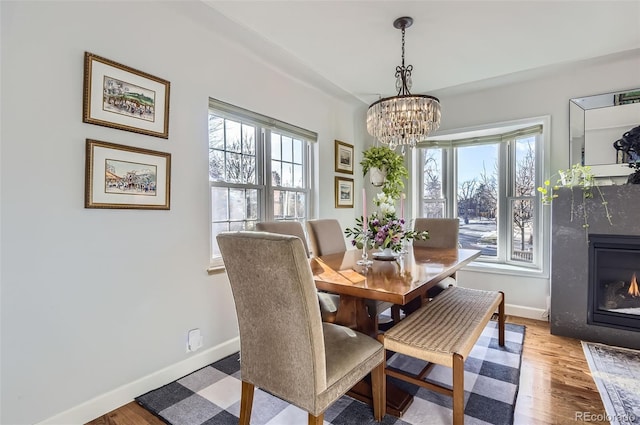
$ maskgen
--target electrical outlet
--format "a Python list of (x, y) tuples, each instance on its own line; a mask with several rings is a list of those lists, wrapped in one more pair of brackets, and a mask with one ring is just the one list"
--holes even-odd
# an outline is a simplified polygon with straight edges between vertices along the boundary
[(197, 350), (202, 347), (203, 343), (203, 338), (201, 334), (200, 329), (197, 328), (190, 330), (188, 332), (186, 347), (186, 352), (192, 352)]

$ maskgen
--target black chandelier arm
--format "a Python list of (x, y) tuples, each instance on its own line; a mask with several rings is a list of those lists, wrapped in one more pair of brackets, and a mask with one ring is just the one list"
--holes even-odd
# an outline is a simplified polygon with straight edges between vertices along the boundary
[(439, 99), (436, 97), (430, 95), (416, 94), (410, 94), (408, 95), (403, 95), (391, 96), (384, 98), (382, 98), (376, 101), (370, 105), (368, 109), (370, 109), (376, 105), (387, 101), (395, 99), (410, 98), (425, 98), (433, 100), (436, 102), (440, 103)]

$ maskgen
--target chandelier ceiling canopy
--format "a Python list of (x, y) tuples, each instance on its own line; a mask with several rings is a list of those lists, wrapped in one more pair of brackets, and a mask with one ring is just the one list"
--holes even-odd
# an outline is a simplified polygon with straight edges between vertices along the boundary
[(382, 143), (393, 149), (397, 146), (402, 146), (404, 151), (405, 146), (414, 147), (416, 143), (426, 139), (428, 135), (439, 127), (441, 115), (439, 100), (433, 96), (425, 95), (415, 95), (411, 93), (413, 65), (405, 66), (405, 29), (411, 26), (413, 22), (412, 17), (400, 17), (393, 22), (394, 27), (402, 30), (402, 65), (396, 67), (396, 83), (397, 95), (381, 99), (371, 104), (367, 112), (367, 129), (369, 133)]

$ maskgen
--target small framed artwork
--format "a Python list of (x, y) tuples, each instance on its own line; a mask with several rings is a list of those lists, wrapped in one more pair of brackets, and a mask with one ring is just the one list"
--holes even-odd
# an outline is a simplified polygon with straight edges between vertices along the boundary
[(159, 209), (164, 210), (170, 209), (170, 186), (171, 154), (88, 139), (86, 143), (85, 198), (85, 208)]
[(353, 208), (354, 204), (354, 181), (353, 179), (336, 176), (335, 179), (335, 208)]
[(90, 53), (85, 51), (84, 78), (83, 114), (83, 122), (164, 138), (168, 138), (170, 82), (143, 72)]
[(353, 165), (354, 149), (353, 145), (348, 144), (335, 139), (335, 171), (344, 173), (353, 174)]

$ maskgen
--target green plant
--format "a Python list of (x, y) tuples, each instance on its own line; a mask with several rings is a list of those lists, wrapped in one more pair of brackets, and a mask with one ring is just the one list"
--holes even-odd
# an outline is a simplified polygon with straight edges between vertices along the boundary
[[(586, 199), (595, 199), (594, 194), (594, 187), (598, 195), (600, 202), (604, 209), (608, 223), (612, 225), (610, 212), (608, 208), (608, 203), (598, 185), (590, 167), (579, 164), (573, 164), (570, 169), (563, 170), (559, 170), (557, 174), (545, 181), (543, 186), (536, 188), (541, 194), (541, 200), (544, 205), (550, 205), (554, 199), (558, 197), (556, 191), (560, 188), (569, 188), (571, 191), (571, 221), (576, 213), (574, 192), (574, 188), (578, 188), (582, 191), (581, 201), (582, 205), (581, 214), (583, 222), (582, 226), (587, 234), (589, 228), (588, 217), (588, 211), (586, 204)], [(555, 177), (555, 181), (552, 182)]]
[(386, 177), (381, 190), (388, 196), (394, 199), (398, 199), (404, 187), (404, 183), (403, 179), (408, 179), (409, 176), (408, 171), (404, 164), (404, 158), (388, 147), (386, 146), (375, 146), (368, 149), (363, 152), (364, 159), (359, 163), (363, 168), (363, 177), (369, 172), (371, 168), (377, 168), (386, 172)]

